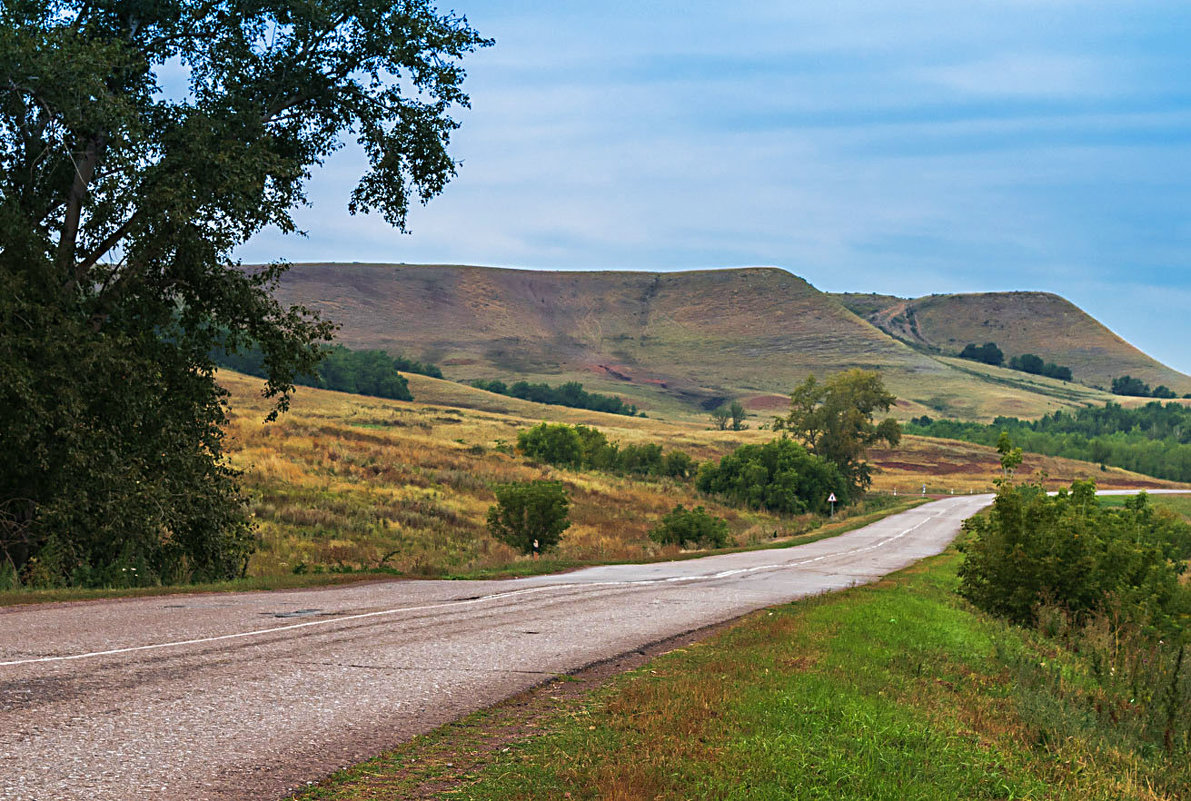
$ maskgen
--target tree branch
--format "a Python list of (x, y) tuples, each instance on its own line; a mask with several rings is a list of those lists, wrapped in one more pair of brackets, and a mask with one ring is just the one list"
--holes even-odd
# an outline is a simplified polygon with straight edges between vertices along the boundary
[[(75, 175), (68, 197), (63, 228), (59, 242), (56, 262), (60, 272), (67, 273), (74, 259), (83, 204), (96, 167), (106, 145), (106, 135), (98, 134), (89, 138), (82, 163), (75, 162)], [(74, 291), (78, 284), (78, 277), (74, 271), (70, 270), (71, 277), (64, 288), (64, 293), (69, 294)]]

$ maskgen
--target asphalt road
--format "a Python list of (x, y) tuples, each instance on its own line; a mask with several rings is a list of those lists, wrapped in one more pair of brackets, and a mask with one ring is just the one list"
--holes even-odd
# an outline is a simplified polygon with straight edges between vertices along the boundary
[(942, 499), (847, 534), (801, 546), (658, 564), (597, 567), (561, 575), (502, 581), (400, 581), (287, 592), (176, 596), (0, 609), (0, 800), (256, 799), (282, 797), (288, 790), (560, 674), (766, 606), (874, 580), (945, 548), (966, 518), (990, 501), (987, 495)]

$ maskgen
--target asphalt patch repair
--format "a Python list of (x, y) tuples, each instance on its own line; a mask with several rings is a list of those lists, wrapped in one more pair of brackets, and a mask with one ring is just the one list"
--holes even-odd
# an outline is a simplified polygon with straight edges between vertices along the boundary
[(283, 801), (378, 801), (396, 799), (434, 799), (477, 781), (479, 772), (497, 755), (507, 751), (511, 745), (544, 733), (550, 721), (561, 715), (578, 713), (591, 693), (616, 676), (643, 666), (658, 656), (703, 640), (737, 623), (739, 619), (702, 627), (587, 666), (575, 672), (556, 676), (525, 692), (412, 739), (376, 757), (347, 768), (284, 797)]

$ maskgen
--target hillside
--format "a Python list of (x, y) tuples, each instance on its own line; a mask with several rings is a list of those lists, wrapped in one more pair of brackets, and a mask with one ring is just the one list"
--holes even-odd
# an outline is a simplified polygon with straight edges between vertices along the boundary
[(379, 348), (439, 364), (448, 378), (463, 381), (479, 378), (524, 379), (554, 383), (576, 379), (592, 390), (622, 395), (652, 416), (692, 418), (728, 399), (738, 398), (755, 411), (767, 413), (784, 408), (786, 395), (803, 377), (855, 367), (881, 370), (887, 386), (901, 399), (897, 413), (904, 418), (924, 413), (985, 420), (997, 415), (1036, 416), (1061, 407), (1104, 402), (1110, 395), (1074, 385), (1050, 385), (965, 370), (905, 344), (850, 312), (839, 301), (784, 270), (765, 268), (659, 273), (621, 272), (554, 272), (439, 265), (298, 264), (287, 275), (278, 291), (280, 300), (317, 308), (342, 325), (340, 341), (353, 348)]
[(841, 302), (857, 314), (898, 339), (949, 355), (957, 354), (968, 343), (996, 342), (1008, 358), (1031, 352), (1051, 362), (1072, 368), (1074, 380), (1089, 387), (1108, 388), (1113, 378), (1125, 375), (1141, 378), (1152, 386), (1166, 385), (1181, 395), (1191, 391), (1191, 378), (1152, 359), (1067, 300), (1053, 294), (1038, 292), (1000, 292), (967, 294), (935, 295), (911, 300), (879, 295), (839, 295)]
[[(514, 552), (489, 537), (484, 522), (494, 483), (547, 477), (564, 481), (573, 498), (573, 525), (552, 567), (636, 558), (658, 553), (646, 533), (674, 504), (701, 505), (729, 521), (733, 536), (744, 545), (767, 539), (778, 529), (797, 534), (812, 521), (732, 508), (698, 493), (690, 482), (569, 471), (536, 465), (509, 452), (518, 432), (544, 420), (596, 426), (611, 439), (625, 444), (659, 443), (665, 450), (682, 449), (697, 460), (718, 459), (741, 444), (768, 441), (774, 432), (754, 429), (739, 432), (710, 430), (705, 422), (685, 423), (623, 416), (531, 403), (420, 375), (409, 376), (414, 403), (299, 387), (290, 411), (271, 424), (263, 421), (270, 404), (259, 396), (264, 381), (223, 370), (218, 380), (231, 394), (227, 444), (231, 465), (244, 471), (244, 485), (262, 540), (248, 567), (251, 577), (273, 577), (307, 569), (394, 569), (406, 574), (431, 575), (506, 569), (518, 562)], [(996, 451), (980, 445), (906, 436), (897, 450), (873, 450), (874, 490), (916, 496), (924, 483), (929, 494), (988, 491), (1000, 469)], [(1100, 471), (1092, 464), (1027, 454), (1022, 473), (1046, 472), (1053, 487), (1091, 476), (1103, 487), (1158, 487), (1179, 485), (1119, 470)]]

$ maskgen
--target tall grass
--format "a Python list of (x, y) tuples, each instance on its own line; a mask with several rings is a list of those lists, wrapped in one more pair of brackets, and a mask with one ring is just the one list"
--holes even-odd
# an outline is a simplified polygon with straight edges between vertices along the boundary
[[(267, 406), (259, 396), (260, 381), (228, 373), (220, 379), (232, 392), (229, 450), (234, 465), (244, 471), (244, 484), (261, 537), (248, 569), (251, 576), (275, 576), (295, 572), (383, 569), (409, 575), (428, 576), (529, 569), (518, 554), (488, 536), (484, 520), (494, 484), (546, 478), (563, 482), (572, 498), (572, 524), (553, 556), (561, 565), (652, 558), (679, 553), (651, 542), (647, 532), (677, 504), (700, 505), (728, 521), (734, 542), (744, 546), (804, 532), (816, 525), (813, 518), (786, 518), (735, 509), (698, 494), (689, 482), (569, 471), (531, 464), (510, 452), (518, 432), (542, 420), (511, 409), (495, 411), (383, 400), (301, 388), (290, 412), (274, 423), (263, 423)], [(877, 454), (876, 490), (918, 495), (921, 481), (933, 492), (986, 490), (996, 452), (978, 446), (908, 438), (898, 451)], [(552, 419), (598, 425), (612, 439), (627, 444), (658, 442), (701, 459), (718, 458), (744, 442), (762, 442), (774, 436), (768, 431), (721, 432), (689, 425), (543, 406), (524, 409)], [(1036, 465), (1063, 479), (1093, 468), (1049, 460)]]

